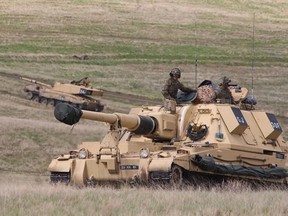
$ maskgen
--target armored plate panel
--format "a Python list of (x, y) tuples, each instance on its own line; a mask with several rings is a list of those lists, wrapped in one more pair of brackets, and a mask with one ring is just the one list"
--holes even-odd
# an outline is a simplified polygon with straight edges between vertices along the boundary
[(282, 129), (279, 123), (274, 114), (263, 112), (253, 112), (253, 115), (265, 139), (271, 139), (273, 140), (278, 138), (282, 132)]
[(246, 129), (248, 126), (248, 125), (240, 109), (236, 107), (226, 106), (217, 106), (218, 109), (222, 118), (230, 133), (241, 135)]

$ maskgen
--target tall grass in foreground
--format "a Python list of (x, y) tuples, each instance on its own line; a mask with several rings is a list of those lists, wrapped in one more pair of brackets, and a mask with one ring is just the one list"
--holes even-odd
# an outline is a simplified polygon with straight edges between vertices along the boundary
[(235, 184), (229, 185), (225, 189), (216, 187), (210, 190), (190, 188), (186, 190), (165, 190), (161, 189), (135, 188), (123, 187), (119, 189), (115, 189), (110, 187), (84, 188), (79, 188), (64, 186), (63, 185), (53, 186), (46, 184), (39, 184), (34, 185), (30, 183), (21, 184), (1, 182), (0, 185), (0, 214), (3, 215), (218, 215), (288, 215), (287, 197), (288, 192), (279, 189), (271, 190), (263, 190), (253, 191)]

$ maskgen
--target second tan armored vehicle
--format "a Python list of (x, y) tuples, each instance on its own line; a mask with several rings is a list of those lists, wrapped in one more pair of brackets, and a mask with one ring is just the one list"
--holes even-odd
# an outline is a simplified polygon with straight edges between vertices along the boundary
[(103, 95), (103, 91), (98, 89), (92, 88), (89, 83), (88, 78), (86, 77), (78, 81), (73, 81), (70, 83), (64, 83), (56, 82), (53, 86), (45, 83), (23, 77), (20, 78), (33, 84), (26, 85), (23, 90), (24, 90), (27, 99), (32, 100), (48, 105), (55, 106), (59, 102), (66, 102), (70, 104), (85, 110), (100, 112), (103, 111), (104, 107), (100, 100), (95, 98)]
[(48, 169), (51, 174), (51, 182), (64, 182), (75, 185), (93, 185), (103, 182), (117, 182), (122, 181), (132, 183), (168, 182), (173, 185), (180, 185), (184, 182), (199, 178), (206, 177), (211, 180), (218, 178), (235, 178), (287, 184), (287, 174), (286, 167), (288, 146), (282, 135), (282, 129), (274, 114), (253, 109), (253, 103), (247, 102), (247, 89), (238, 87), (237, 91), (231, 89), (238, 104), (226, 104), (201, 102), (176, 105), (169, 101), (164, 105), (132, 108), (129, 114), (117, 113), (112, 114), (84, 111), (65, 104), (58, 104), (54, 111), (55, 117), (60, 121), (66, 124), (73, 125), (81, 119), (87, 119), (109, 123), (110, 127), (105, 137), (99, 142), (81, 142), (77, 149), (58, 156), (51, 162)]

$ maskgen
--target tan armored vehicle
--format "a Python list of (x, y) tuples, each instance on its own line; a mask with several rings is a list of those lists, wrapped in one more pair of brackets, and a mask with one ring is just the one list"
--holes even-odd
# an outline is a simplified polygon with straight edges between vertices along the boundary
[(98, 89), (92, 88), (89, 83), (88, 78), (86, 77), (78, 81), (73, 81), (70, 83), (65, 84), (57, 82), (52, 86), (48, 84), (34, 80), (23, 77), (20, 79), (33, 83), (25, 86), (23, 90), (24, 90), (27, 99), (32, 100), (48, 105), (55, 106), (59, 102), (66, 102), (70, 104), (85, 110), (100, 112), (104, 110), (104, 105), (97, 99), (92, 96), (103, 96), (103, 91)]
[(71, 125), (76, 124), (81, 118), (110, 123), (110, 128), (101, 142), (84, 142), (78, 145), (78, 149), (56, 157), (50, 164), (48, 169), (51, 174), (51, 182), (63, 182), (75, 185), (93, 185), (103, 182), (117, 182), (122, 181), (132, 183), (168, 182), (173, 185), (180, 185), (191, 180), (204, 177), (209, 179), (224, 178), (236, 178), (286, 184), (288, 175), (285, 168), (288, 146), (282, 135), (282, 129), (274, 114), (255, 110), (253, 101), (247, 97), (248, 89), (239, 87), (231, 88), (236, 104), (207, 103), (200, 100), (195, 104), (195, 95), (190, 97), (193, 101), (186, 100), (186, 103), (176, 105), (168, 101), (162, 106), (140, 107), (132, 108), (129, 114), (116, 113), (112, 114), (83, 111), (67, 104), (59, 104), (55, 107), (54, 114), (59, 121)]

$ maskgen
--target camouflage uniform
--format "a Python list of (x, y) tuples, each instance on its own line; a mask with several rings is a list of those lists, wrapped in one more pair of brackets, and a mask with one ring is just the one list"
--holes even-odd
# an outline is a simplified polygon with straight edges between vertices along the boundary
[(229, 89), (229, 83), (232, 81), (230, 80), (225, 76), (224, 75), (223, 81), (224, 82), (220, 83), (220, 88), (216, 90), (216, 99), (220, 100), (220, 103), (225, 103), (234, 104), (234, 100), (230, 90)]
[(179, 88), (181, 91), (190, 93), (196, 91), (192, 89), (184, 86), (180, 81), (176, 80), (172, 79), (174, 78), (169, 78), (166, 82), (164, 86), (162, 88), (162, 94), (166, 99), (175, 100), (177, 99), (177, 93)]

